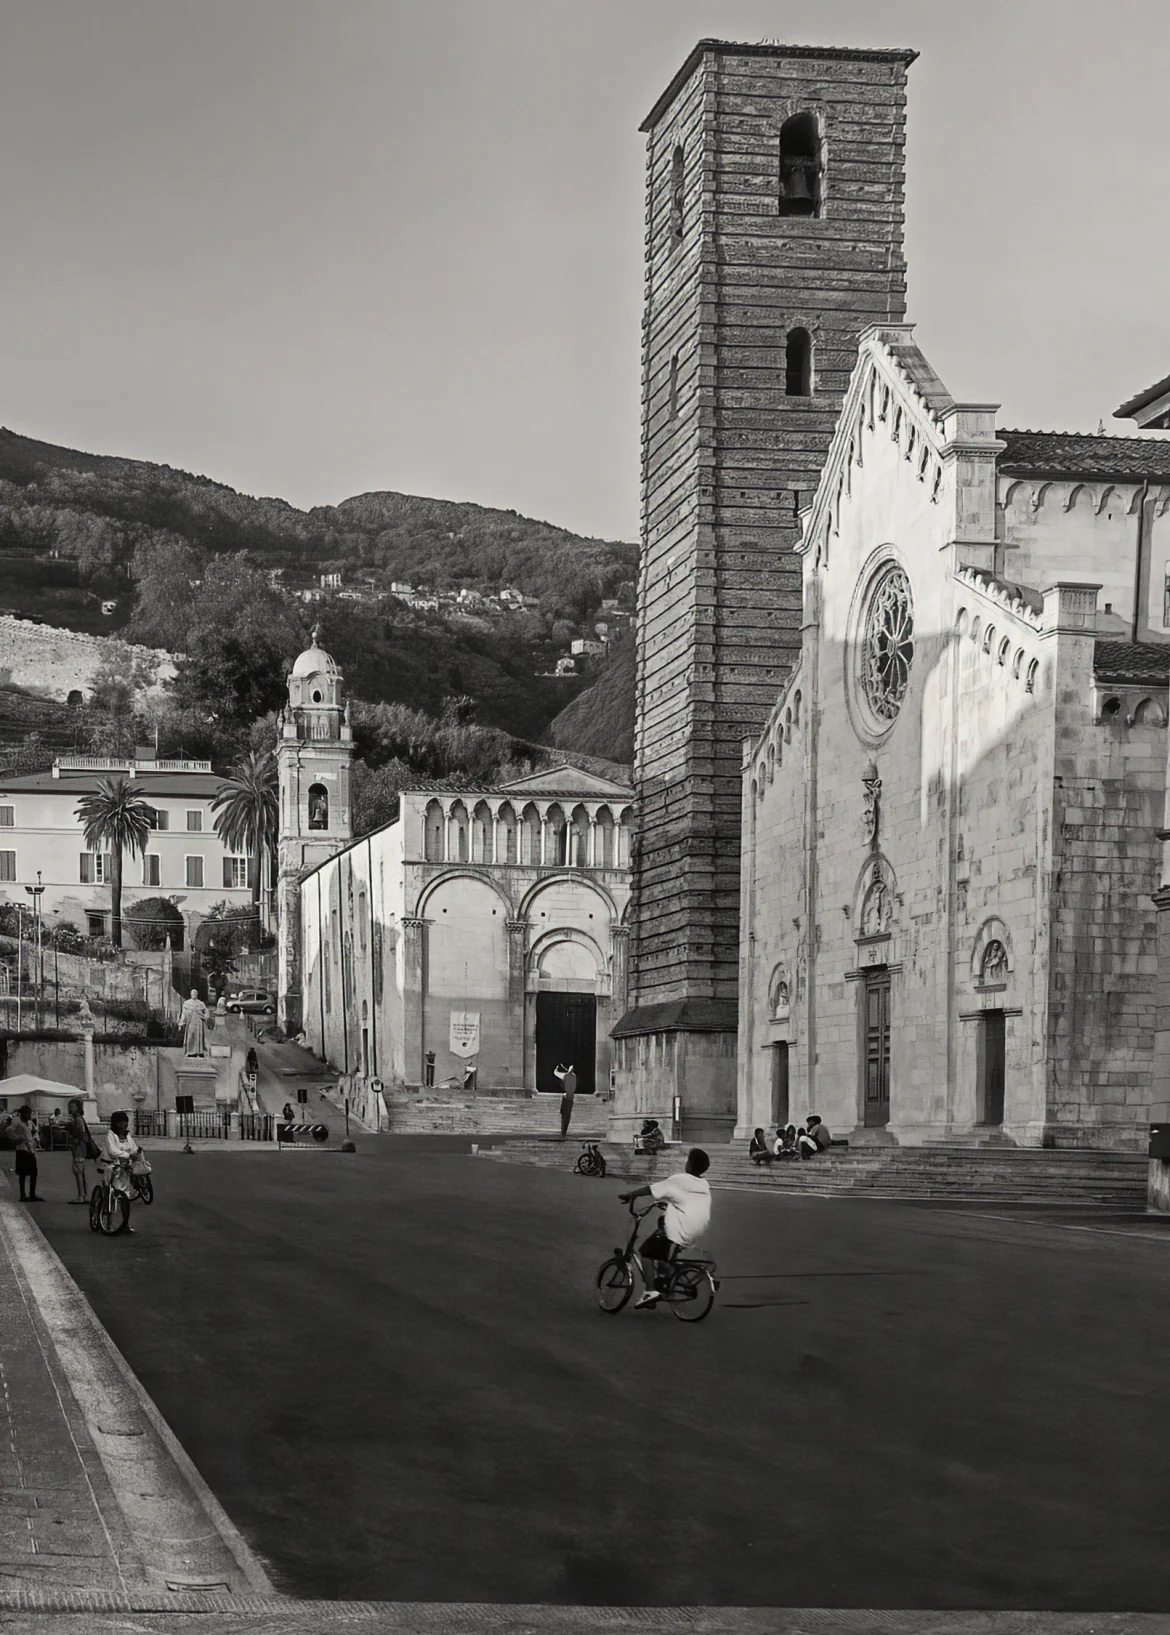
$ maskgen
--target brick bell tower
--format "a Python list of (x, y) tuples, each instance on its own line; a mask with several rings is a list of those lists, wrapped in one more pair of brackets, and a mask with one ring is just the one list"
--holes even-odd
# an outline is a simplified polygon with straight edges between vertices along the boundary
[(278, 1001), (280, 1026), (287, 1033), (296, 1033), (302, 1025), (300, 882), (305, 872), (335, 854), (351, 840), (350, 771), (352, 740), (348, 703), (343, 702), (342, 676), (332, 656), (319, 646), (319, 627), (312, 632), (312, 645), (297, 657), (287, 683), (289, 701), (278, 720), (277, 750), (280, 808), (278, 855)]
[(642, 373), (642, 544), (638, 592), (635, 778), (641, 821), (634, 876), (630, 1009), (616, 1027), (614, 1135), (624, 1135), (645, 1116), (666, 1117), (679, 1097), (685, 1138), (729, 1140), (734, 1126), (739, 904), (741, 741), (757, 733), (800, 649), (802, 615), (797, 516), (817, 483), (863, 331), (874, 323), (901, 322), (905, 313), (903, 238), (905, 93), (913, 51), (813, 48), (701, 40), (640, 127), (648, 137)]

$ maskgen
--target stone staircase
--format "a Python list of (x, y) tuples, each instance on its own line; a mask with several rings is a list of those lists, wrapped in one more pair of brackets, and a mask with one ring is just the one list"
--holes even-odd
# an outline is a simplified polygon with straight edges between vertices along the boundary
[[(1123, 1211), (1145, 1211), (1148, 1160), (1141, 1154), (1101, 1151), (934, 1144), (914, 1147), (837, 1148), (808, 1163), (797, 1160), (757, 1167), (748, 1160), (744, 1145), (710, 1148), (712, 1186), (797, 1195), (903, 1198), (928, 1201), (958, 1201), (1106, 1206)], [(687, 1147), (678, 1144), (652, 1159), (634, 1156), (629, 1146), (600, 1142), (612, 1176), (656, 1179), (681, 1167)], [(500, 1160), (571, 1169), (579, 1149), (550, 1148), (548, 1143), (510, 1139), (480, 1155)]]
[[(547, 1137), (560, 1134), (559, 1098), (551, 1096), (513, 1097), (492, 1095), (427, 1097), (425, 1091), (418, 1094), (396, 1094), (388, 1098), (388, 1131), (393, 1134), (424, 1134), (512, 1135), (536, 1138), (536, 1146), (547, 1146)], [(592, 1097), (577, 1096), (566, 1148), (583, 1139), (603, 1137), (607, 1129), (610, 1104)]]

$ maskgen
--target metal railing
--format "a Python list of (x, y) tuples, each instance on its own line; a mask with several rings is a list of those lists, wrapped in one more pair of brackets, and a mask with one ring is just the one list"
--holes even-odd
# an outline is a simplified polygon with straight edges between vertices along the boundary
[(270, 1142), (275, 1138), (275, 1119), (273, 1115), (265, 1113), (241, 1113), (239, 1117), (239, 1131), (241, 1140), (263, 1141)]
[(160, 1110), (135, 1109), (133, 1114), (134, 1136), (148, 1139), (165, 1137), (167, 1133), (167, 1114)]

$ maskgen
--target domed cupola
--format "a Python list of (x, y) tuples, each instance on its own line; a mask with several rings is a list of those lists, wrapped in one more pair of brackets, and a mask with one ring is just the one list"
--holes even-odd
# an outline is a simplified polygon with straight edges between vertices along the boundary
[(301, 708), (316, 709), (341, 707), (341, 673), (333, 657), (319, 645), (320, 627), (316, 626), (312, 632), (311, 645), (297, 657), (288, 680), (289, 702), (294, 711)]

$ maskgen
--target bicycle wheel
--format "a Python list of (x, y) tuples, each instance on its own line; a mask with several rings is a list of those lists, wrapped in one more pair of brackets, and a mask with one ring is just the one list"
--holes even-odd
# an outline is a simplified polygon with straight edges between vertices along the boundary
[(150, 1205), (154, 1200), (152, 1177), (143, 1175), (137, 1178), (136, 1184), (139, 1200), (146, 1205)]
[(90, 1230), (96, 1233), (100, 1230), (100, 1221), (103, 1189), (100, 1184), (93, 1188), (89, 1202), (89, 1222)]
[(629, 1263), (618, 1257), (613, 1257), (602, 1265), (597, 1276), (597, 1298), (600, 1309), (607, 1314), (617, 1314), (627, 1303), (633, 1291), (634, 1277)]
[(592, 1160), (591, 1155), (586, 1152), (581, 1154), (576, 1161), (574, 1168), (574, 1173), (584, 1176), (592, 1175)]
[(710, 1313), (715, 1300), (715, 1284), (711, 1273), (704, 1267), (693, 1264), (684, 1264), (677, 1267), (670, 1281), (666, 1298), (674, 1315), (685, 1322), (700, 1322)]
[(107, 1196), (102, 1197), (99, 1212), (99, 1229), (106, 1236), (118, 1235), (129, 1226), (130, 1208), (129, 1201), (124, 1194), (115, 1192), (111, 1189)]

